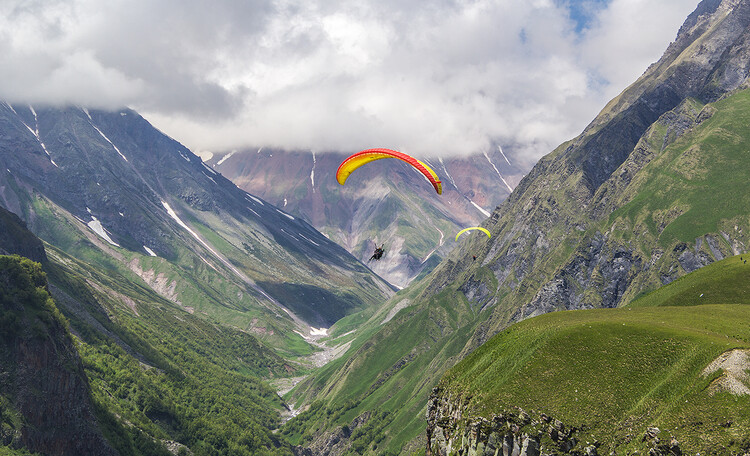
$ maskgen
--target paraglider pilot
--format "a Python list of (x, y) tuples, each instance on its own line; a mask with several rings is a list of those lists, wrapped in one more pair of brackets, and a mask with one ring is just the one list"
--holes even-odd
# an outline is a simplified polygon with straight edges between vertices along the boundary
[(369, 260), (367, 261), (370, 261), (374, 259), (379, 261), (384, 253), (384, 244), (381, 244), (381, 246), (376, 248), (373, 254)]

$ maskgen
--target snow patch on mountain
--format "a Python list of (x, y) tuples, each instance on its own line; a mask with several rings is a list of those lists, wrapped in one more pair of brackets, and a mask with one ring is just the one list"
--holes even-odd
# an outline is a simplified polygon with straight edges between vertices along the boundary
[[(170, 217), (174, 220), (184, 229), (214, 255), (220, 258), (219, 254), (210, 246), (194, 231), (178, 217), (176, 213), (167, 202), (161, 201), (162, 204), (167, 211)], [(239, 272), (234, 267), (230, 265), (231, 269), (236, 272), (239, 276), (243, 277), (244, 275)], [(206, 263), (210, 265), (205, 259)]]
[(314, 175), (315, 170), (316, 160), (315, 152), (311, 151), (313, 159), (313, 165), (311, 171), (310, 177), (312, 186), (312, 191), (314, 194), (315, 190), (315, 186)]
[(327, 329), (329, 328), (317, 328), (311, 327), (310, 334), (312, 336), (326, 336), (327, 334)]
[(450, 174), (449, 173), (444, 163), (442, 158), (439, 158), (439, 161), (444, 171), (446, 176), (447, 176), (454, 188), (458, 189), (458, 188), (454, 180)]
[(30, 104), (29, 106), (30, 110), (33, 114), (35, 119), (35, 129), (32, 129), (29, 125), (24, 122), (15, 110), (11, 105), (6, 103), (6, 105), (10, 108), (12, 112), (16, 114), (21, 122), (35, 137), (45, 153), (49, 157), (50, 161), (55, 167), (59, 167), (51, 158), (51, 156), (45, 145), (42, 141), (38, 129), (38, 121), (36, 112)]
[[(513, 189), (502, 176), (498, 169), (492, 161), (489, 156), (486, 152), (483, 152), (483, 154), (486, 158), (502, 181), (506, 186), (511, 193)], [(506, 160), (507, 162), (507, 157)]]
[(204, 163), (202, 163), (203, 167), (210, 172), (215, 175), (219, 174), (218, 173), (210, 167), (208, 166)]
[(308, 241), (313, 244), (317, 246), (320, 246), (320, 244), (319, 244), (300, 233), (300, 236)]
[(262, 201), (255, 197), (249, 194), (246, 194), (246, 200), (248, 197), (250, 198), (257, 203), (261, 205), (265, 205), (264, 204)]
[(104, 228), (100, 221), (96, 217), (92, 216), (92, 221), (88, 222), (87, 226), (93, 231), (109, 243), (117, 247), (121, 247), (115, 242), (114, 242)]
[(236, 153), (236, 150), (234, 150), (232, 151), (221, 158), (216, 164), (217, 167)]
[[(250, 279), (216, 251), (194, 231), (178, 217), (176, 213), (167, 202), (161, 201), (162, 204), (167, 211), (170, 217), (176, 222), (192, 236), (202, 245), (227, 267), (233, 271), (240, 278), (265, 296), (271, 301), (278, 304), (274, 299), (270, 297), (267, 293), (259, 287)], [(198, 255), (201, 259), (213, 269), (218, 271), (215, 267), (199, 254)]]
[(474, 201), (470, 200), (469, 200), (474, 207), (475, 207), (483, 214), (487, 217), (490, 217), (491, 214), (476, 203)]
[(498, 145), (497, 147), (499, 151), (500, 152), (507, 163), (512, 166), (506, 155), (504, 153), (501, 147), (501, 146)]

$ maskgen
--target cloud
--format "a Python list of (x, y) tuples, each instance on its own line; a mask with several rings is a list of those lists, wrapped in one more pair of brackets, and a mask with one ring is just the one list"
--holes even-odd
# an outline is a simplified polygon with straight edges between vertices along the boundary
[(76, 104), (104, 108), (129, 106), (139, 111), (155, 125), (193, 149), (215, 151), (252, 145), (324, 150), (351, 150), (377, 146), (398, 148), (424, 155), (466, 154), (485, 150), (493, 143), (509, 145), (518, 158), (533, 162), (561, 142), (578, 134), (604, 104), (660, 56), (698, 0), (625, 0), (595, 1), (427, 0), (406, 2), (393, 0), (347, 2), (272, 0), (200, 2), (196, 1), (98, 0), (49, 1), (0, 3), (0, 98), (13, 102)]

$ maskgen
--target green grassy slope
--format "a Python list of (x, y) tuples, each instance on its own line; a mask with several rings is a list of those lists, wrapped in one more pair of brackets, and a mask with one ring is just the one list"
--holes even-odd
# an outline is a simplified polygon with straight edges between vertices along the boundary
[[(172, 244), (173, 258), (153, 257), (109, 245), (76, 221), (72, 215), (46, 198), (37, 196), (32, 199), (37, 234), (52, 246), (79, 260), (82, 267), (85, 263), (89, 269), (98, 269), (118, 278), (124, 282), (133, 282), (128, 287), (149, 287), (173, 302), (177, 302), (186, 310), (217, 320), (223, 324), (247, 330), (271, 346), (278, 347), (283, 354), (304, 355), (311, 353), (310, 347), (291, 328), (290, 320), (275, 317), (280, 311), (273, 306), (262, 306), (259, 296), (239, 281), (232, 271), (211, 257), (210, 252), (204, 251), (194, 245), (188, 236)], [(247, 256), (243, 256), (233, 247), (225, 247), (226, 241), (218, 234), (212, 234), (210, 240), (235, 264), (240, 265), (249, 261)], [(205, 228), (198, 220), (192, 220), (193, 226), (203, 233)], [(212, 260), (211, 265), (197, 258), (196, 254)]]
[(750, 257), (750, 255), (737, 255), (704, 267), (646, 295), (639, 298), (630, 303), (628, 307), (669, 306), (685, 306), (707, 304), (743, 304), (750, 303), (750, 262), (746, 262)]
[[(697, 128), (680, 138), (638, 174), (637, 180), (621, 198), (628, 203), (613, 213), (610, 220), (620, 217), (643, 221), (653, 233), (657, 233), (661, 246), (669, 246), (676, 241), (691, 242), (696, 238), (724, 227), (722, 222), (747, 215), (750, 208), (750, 195), (745, 191), (748, 183), (747, 163), (750, 158), (750, 91), (745, 90), (712, 104), (708, 109), (714, 114)], [(664, 214), (671, 209), (673, 214)]]
[[(732, 281), (748, 275), (750, 267), (737, 257), (728, 259), (689, 275), (647, 296), (628, 307), (551, 313), (516, 324), (494, 337), (449, 371), (440, 383), (443, 389), (471, 398), (465, 415), (489, 416), (514, 407), (543, 412), (579, 429), (580, 441), (601, 442), (600, 453), (640, 450), (642, 435), (649, 426), (656, 426), (677, 439), (683, 452), (729, 454), (750, 447), (750, 396), (738, 396), (725, 392), (713, 393), (709, 387), (721, 373), (703, 376), (702, 372), (709, 363), (728, 350), (750, 348), (750, 305), (750, 280)], [(701, 289), (708, 303), (699, 305), (690, 296)]]
[[(422, 290), (418, 288), (410, 288), (398, 294), (394, 300), (374, 315), (358, 329), (347, 356), (337, 359), (303, 382), (288, 395), (300, 404), (320, 401), (309, 410), (285, 425), (284, 432), (294, 443), (308, 443), (318, 430), (348, 425), (353, 419), (368, 410), (389, 413), (382, 423), (367, 423), (383, 434), (378, 439), (370, 441), (364, 436), (359, 443), (354, 439), (349, 454), (380, 454), (385, 451), (399, 454), (405, 443), (424, 432), (424, 409), (432, 387), (448, 366), (454, 363), (479, 318), (479, 309), (472, 308), (460, 292), (448, 290), (434, 297), (428, 306), (409, 306)], [(404, 307), (398, 311), (393, 311), (400, 303)]]

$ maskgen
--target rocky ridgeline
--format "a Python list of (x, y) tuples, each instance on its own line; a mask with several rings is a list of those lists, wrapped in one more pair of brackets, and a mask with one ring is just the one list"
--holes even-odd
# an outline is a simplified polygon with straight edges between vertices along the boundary
[[(722, 220), (716, 230), (695, 238), (695, 243), (683, 242), (664, 247), (657, 242), (666, 227), (690, 208), (678, 203), (652, 214), (656, 231), (649, 231), (640, 220), (631, 221), (626, 217), (615, 218), (606, 231), (591, 229), (605, 222), (614, 212), (635, 198), (641, 171), (669, 145), (713, 116), (715, 108), (704, 105), (749, 86), (750, 63), (745, 57), (750, 51), (750, 2), (733, 0), (705, 0), (686, 22), (664, 56), (619, 97), (612, 101), (580, 136), (539, 161), (504, 204), (494, 211), (486, 227), (493, 233), (491, 242), (473, 244), (463, 251), (454, 251), (437, 269), (421, 298), (426, 299), (453, 285), (464, 293), (474, 307), (496, 309), (496, 316), (474, 334), (464, 353), (472, 350), (512, 322), (552, 311), (618, 306), (646, 290), (661, 286), (712, 262), (747, 251), (750, 241), (746, 219)], [(480, 266), (490, 269), (495, 281), (475, 271)]]

